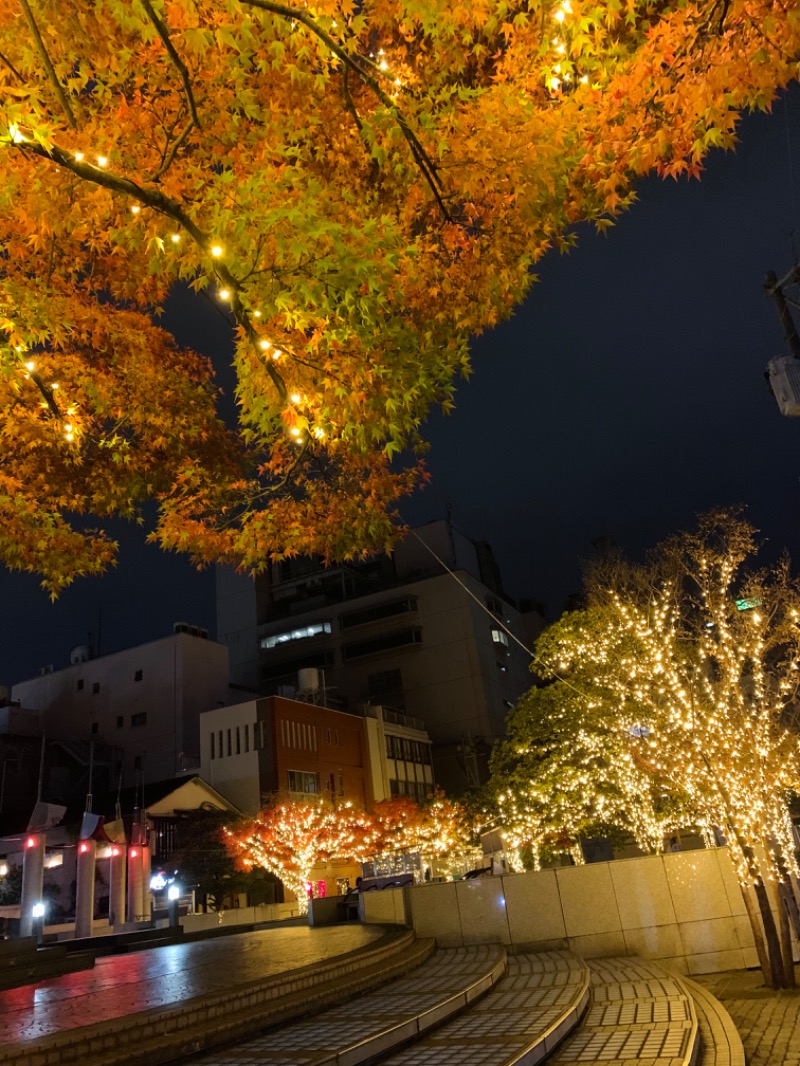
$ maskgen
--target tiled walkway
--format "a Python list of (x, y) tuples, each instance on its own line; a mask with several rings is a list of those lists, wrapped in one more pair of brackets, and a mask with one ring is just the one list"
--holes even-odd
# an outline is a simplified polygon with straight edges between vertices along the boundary
[(379, 926), (342, 925), (321, 928), (285, 927), (163, 947), (135, 953), (98, 959), (95, 968), (0, 993), (0, 1030), (7, 1045), (172, 1004), (285, 972), (353, 951), (379, 939), (385, 931)]
[(775, 991), (764, 988), (761, 971), (738, 971), (693, 978), (722, 1002), (732, 1018), (742, 1038), (749, 1066), (800, 1066), (800, 967), (797, 971), (798, 989), (791, 991)]

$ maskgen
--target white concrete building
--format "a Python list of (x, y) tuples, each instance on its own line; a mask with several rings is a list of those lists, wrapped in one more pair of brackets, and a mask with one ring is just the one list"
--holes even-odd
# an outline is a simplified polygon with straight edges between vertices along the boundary
[(208, 640), (205, 631), (178, 623), (172, 636), (94, 659), (83, 649), (75, 649), (72, 665), (13, 685), (11, 697), (27, 710), (39, 712), (43, 728), (48, 736), (95, 738), (120, 750), (119, 760), (125, 784), (159, 781), (198, 769), (200, 751), (199, 714), (207, 709), (241, 700), (242, 694), (231, 695), (228, 679), (228, 650), (224, 645)]

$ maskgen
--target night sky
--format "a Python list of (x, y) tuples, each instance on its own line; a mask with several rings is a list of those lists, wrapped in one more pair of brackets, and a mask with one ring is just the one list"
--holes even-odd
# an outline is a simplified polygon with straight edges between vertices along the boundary
[[(701, 182), (647, 180), (640, 187), (640, 200), (604, 238), (583, 231), (577, 249), (563, 258), (554, 254), (539, 265), (539, 282), (513, 319), (475, 342), (474, 375), (460, 387), (456, 413), (430, 420), (429, 488), (402, 508), (405, 519), (416, 523), (448, 514), (465, 534), (492, 542), (510, 595), (544, 601), (549, 618), (556, 617), (566, 596), (580, 587), (579, 559), (591, 554), (591, 539), (608, 535), (633, 556), (692, 521), (697, 513), (717, 505), (744, 503), (774, 555), (785, 547), (800, 562), (800, 420), (782, 418), (763, 378), (765, 362), (785, 349), (776, 313), (761, 289), (767, 269), (783, 275), (794, 262), (793, 234), (800, 244), (800, 91), (796, 88), (768, 114), (747, 117), (736, 154), (713, 155)], [(0, 572), (0, 684), (32, 676), (46, 665), (67, 666), (71, 647), (91, 641), (103, 654), (169, 634), (176, 620), (202, 625), (214, 633), (214, 573), (196, 573), (186, 561), (144, 544), (144, 531), (118, 522), (111, 531), (121, 541), (120, 564), (108, 577), (78, 580), (53, 606), (34, 577)], [(164, 320), (182, 342), (217, 358), (230, 347), (226, 322), (211, 306), (177, 297)]]

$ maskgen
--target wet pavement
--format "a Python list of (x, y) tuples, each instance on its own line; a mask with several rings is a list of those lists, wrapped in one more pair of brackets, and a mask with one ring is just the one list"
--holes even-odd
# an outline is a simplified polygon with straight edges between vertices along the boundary
[(380, 939), (385, 931), (379, 926), (348, 925), (317, 928), (298, 926), (270, 929), (187, 943), (181, 943), (129, 954), (98, 959), (94, 969), (70, 974), (0, 993), (0, 1028), (4, 1043), (17, 1043), (185, 1001), (204, 995), (241, 986), (358, 950)]

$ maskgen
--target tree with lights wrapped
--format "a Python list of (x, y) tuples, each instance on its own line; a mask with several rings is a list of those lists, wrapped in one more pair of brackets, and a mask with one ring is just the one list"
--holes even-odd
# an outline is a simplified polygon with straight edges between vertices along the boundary
[[(473, 4), (450, 0), (324, 0), (299, 6), (270, 0), (0, 0), (0, 245), (3, 251), (0, 296), (0, 557), (9, 567), (38, 572), (55, 593), (78, 573), (99, 572), (113, 560), (115, 546), (106, 533), (72, 516), (139, 516), (145, 500), (157, 502), (155, 541), (203, 563), (224, 560), (253, 571), (295, 552), (342, 558), (392, 542), (394, 502), (425, 475), (416, 461), (392, 465), (423, 447), (419, 428), (432, 405), (452, 406), (455, 376), (469, 371), (468, 339), (506, 317), (531, 287), (533, 265), (549, 248), (570, 246), (578, 221), (604, 226), (633, 199), (634, 180), (645, 173), (698, 174), (708, 149), (733, 145), (738, 109), (765, 106), (796, 73), (800, 26), (794, 7), (774, 0), (663, 0), (535, 0)], [(204, 291), (228, 318), (234, 349), (239, 425), (223, 425), (209, 363), (178, 348), (152, 318), (180, 284)]]
[(374, 828), (371, 818), (348, 803), (336, 807), (322, 800), (299, 801), (279, 798), (252, 819), (226, 831), (226, 843), (230, 854), (246, 869), (260, 867), (277, 876), (297, 898), (301, 913), (306, 913), (308, 902), (308, 889), (312, 868), (335, 859), (356, 860), (373, 852)]
[(543, 858), (552, 859), (565, 852), (578, 863), (583, 863), (581, 840), (602, 837), (621, 840), (630, 835), (645, 852), (661, 852), (665, 835), (694, 820), (681, 797), (667, 791), (667, 783), (638, 765), (625, 731), (620, 731), (616, 720), (607, 721), (604, 702), (588, 697), (567, 682), (558, 681), (548, 686), (532, 688), (518, 703), (507, 719), (507, 739), (495, 748), (490, 765), (492, 776), (484, 791), (485, 801), (503, 826), (506, 848), (515, 866), (520, 866), (520, 852), (535, 870)]
[[(569, 613), (543, 633), (537, 646), (538, 670), (543, 676), (562, 678), (603, 724), (612, 750), (626, 753), (628, 764), (680, 795), (706, 826), (722, 828), (741, 885), (766, 981), (777, 988), (794, 982), (790, 922), (797, 919), (797, 862), (787, 801), (800, 787), (800, 745), (796, 717), (800, 671), (800, 586), (785, 560), (768, 569), (755, 569), (756, 531), (734, 510), (703, 515), (695, 532), (678, 535), (661, 545), (645, 565), (628, 564), (619, 559), (602, 562), (589, 571), (586, 609)], [(590, 794), (598, 788), (597, 763), (582, 755)], [(516, 782), (514, 804), (524, 809), (526, 782)]]
[(471, 844), (473, 835), (463, 805), (448, 798), (438, 789), (427, 803), (420, 805), (409, 796), (397, 796), (375, 803), (370, 814), (374, 828), (373, 846), (375, 856), (401, 852), (417, 852), (425, 864), (446, 861), (452, 858), (459, 859)]

